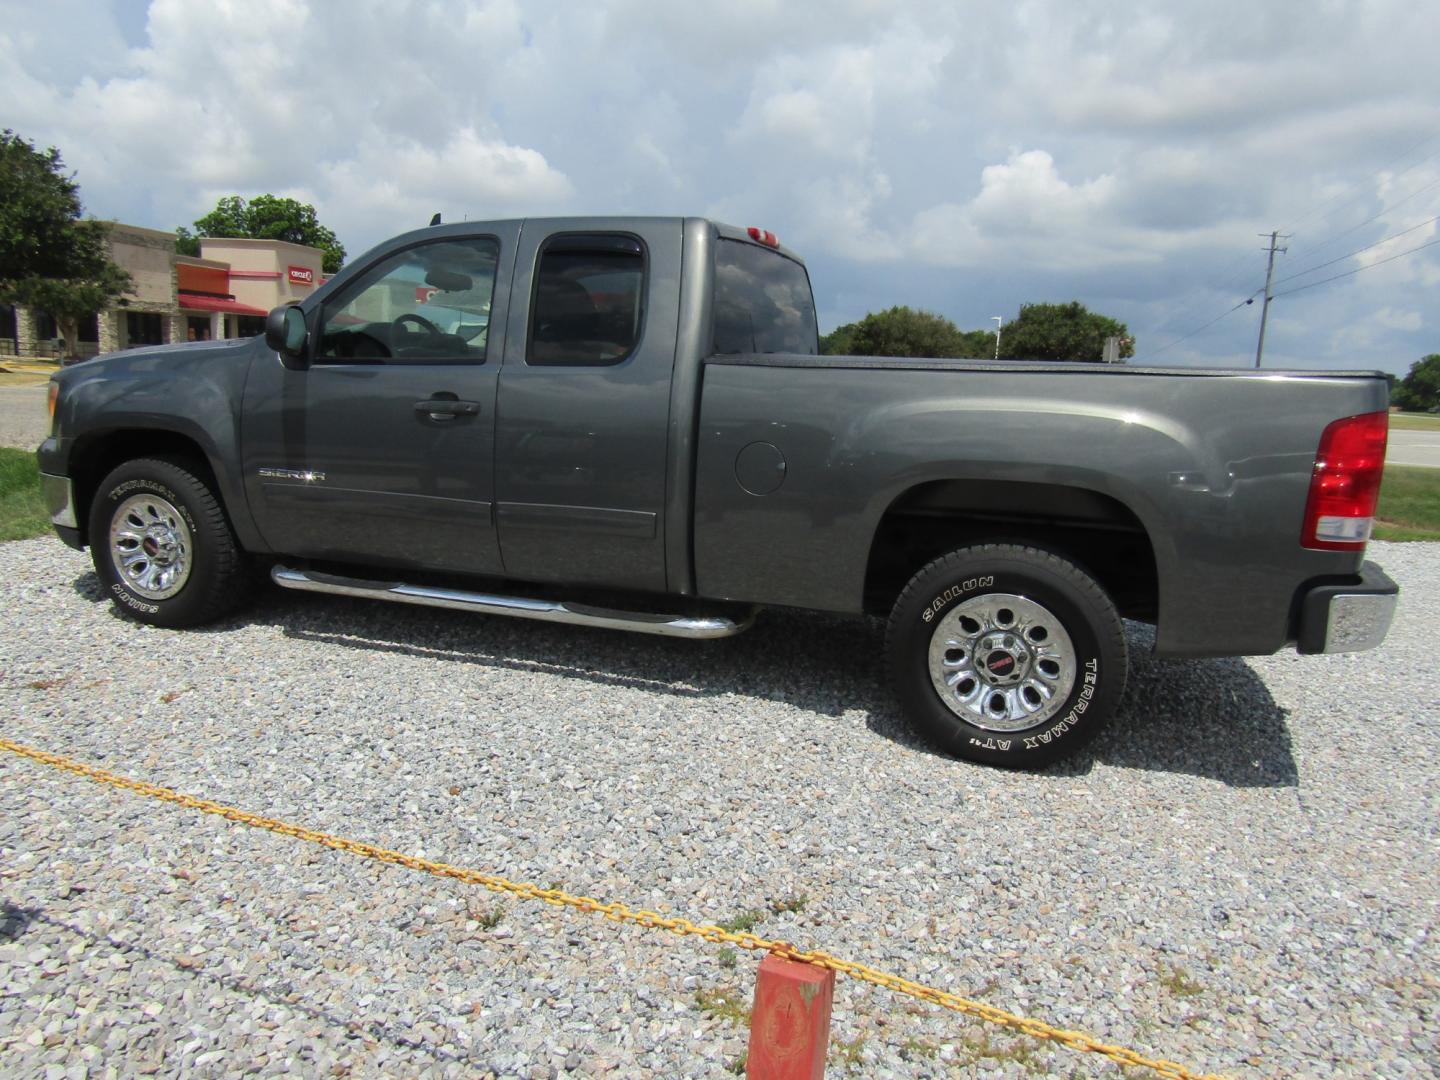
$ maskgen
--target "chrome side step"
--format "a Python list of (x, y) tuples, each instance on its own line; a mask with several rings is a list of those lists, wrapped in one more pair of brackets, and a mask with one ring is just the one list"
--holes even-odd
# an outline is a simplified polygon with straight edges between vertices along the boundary
[(408, 585), (403, 583), (372, 581), (275, 565), (270, 573), (273, 581), (283, 588), (399, 602), (467, 611), (695, 639), (711, 639), (732, 636), (750, 628), (756, 615), (753, 609), (738, 621), (722, 615), (694, 616), (615, 610), (568, 602), (521, 598), (453, 589)]

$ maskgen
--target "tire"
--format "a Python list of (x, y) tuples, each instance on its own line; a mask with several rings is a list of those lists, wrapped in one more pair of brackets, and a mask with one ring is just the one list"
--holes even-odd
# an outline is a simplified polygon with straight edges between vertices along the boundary
[(197, 465), (183, 458), (155, 458), (127, 461), (108, 474), (98, 488), (89, 514), (89, 537), (92, 559), (101, 584), (121, 612), (145, 624), (172, 628), (191, 627), (211, 622), (235, 609), (249, 597), (253, 584), (247, 559), (218, 500)]
[(1121, 701), (1129, 667), (1122, 622), (1110, 598), (1089, 575), (1051, 552), (1016, 545), (992, 544), (960, 549), (929, 563), (911, 579), (892, 608), (885, 645), (890, 673), (905, 712), (918, 730), (944, 751), (978, 763), (1021, 769), (1041, 768), (1071, 754), (1093, 738)]

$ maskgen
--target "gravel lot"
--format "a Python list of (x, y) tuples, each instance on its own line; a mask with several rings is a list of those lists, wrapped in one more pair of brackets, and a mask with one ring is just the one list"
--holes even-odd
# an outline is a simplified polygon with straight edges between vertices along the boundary
[[(48, 539), (0, 545), (5, 614), (0, 639), (0, 708), (7, 737), (190, 792), (410, 852), (711, 921), (759, 911), (758, 933), (818, 947), (1199, 1068), (1241, 1075), (1433, 1077), (1440, 1070), (1437, 799), (1440, 692), (1432, 629), (1440, 612), (1440, 545), (1373, 545), (1372, 553), (1406, 590), (1389, 644), (1363, 656), (1174, 663), (1139, 655), (1123, 716), (1080, 762), (1039, 775), (1004, 774), (936, 756), (912, 739), (876, 678), (879, 630), (868, 624), (773, 613), (737, 640), (685, 643), (336, 599), (269, 593), (245, 615), (206, 632), (161, 632), (121, 619), (101, 597), (86, 558)], [(756, 959), (383, 867), (112, 790), (0, 754), (0, 1060), (8, 1077), (159, 1074), (726, 1077), (747, 1037), (712, 1001), (729, 988), (748, 1001)], [(837, 986), (831, 1076), (1099, 1076), (1120, 1070), (843, 980)]]

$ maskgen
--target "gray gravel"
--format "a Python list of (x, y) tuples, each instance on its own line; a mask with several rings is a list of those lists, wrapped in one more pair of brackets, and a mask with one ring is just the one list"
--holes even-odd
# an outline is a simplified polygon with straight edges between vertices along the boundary
[(34, 450), (49, 434), (49, 419), (46, 409), (47, 384), (34, 386), (0, 386), (0, 446)]
[[(1373, 554), (1406, 590), (1392, 639), (1381, 651), (1352, 657), (1169, 662), (1139, 656), (1123, 717), (1080, 761), (1040, 775), (1004, 774), (936, 756), (912, 739), (876, 678), (879, 633), (873, 625), (774, 613), (733, 641), (688, 643), (275, 592), (240, 617), (204, 633), (145, 629), (111, 612), (83, 557), (48, 539), (1, 545), (0, 707), (6, 736), (197, 794), (432, 857), (712, 921), (760, 911), (759, 933), (818, 947), (1190, 1065), (1239, 1075), (1432, 1077), (1440, 1068), (1436, 775), (1440, 689), (1432, 633), (1440, 607), (1440, 545), (1374, 545)], [(0, 1070), (18, 1078), (129, 1074), (725, 1077), (744, 1049), (745, 1030), (697, 999), (753, 989), (753, 958), (386, 868), (115, 791), (0, 754)], [(844, 980), (837, 989), (831, 1076), (1097, 1076), (1119, 1070)]]

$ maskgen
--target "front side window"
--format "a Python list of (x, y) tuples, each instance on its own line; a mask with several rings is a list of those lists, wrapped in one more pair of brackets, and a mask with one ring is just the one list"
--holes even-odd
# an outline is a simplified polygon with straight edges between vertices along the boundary
[(741, 241), (721, 239), (716, 246), (715, 264), (716, 276), (713, 323), (713, 352), (717, 354), (754, 353), (789, 353), (813, 355), (818, 353), (818, 327), (811, 288), (804, 266), (780, 253)]
[(317, 359), (321, 362), (480, 364), (485, 362), (499, 248), (498, 241), (488, 237), (428, 242), (393, 254), (366, 271), (325, 304), (321, 316), (321, 333)]
[(603, 366), (616, 364), (627, 358), (638, 343), (642, 327), (645, 254), (639, 241), (629, 236), (587, 235), (554, 237), (542, 250), (538, 262), (526, 361), (531, 366)]

